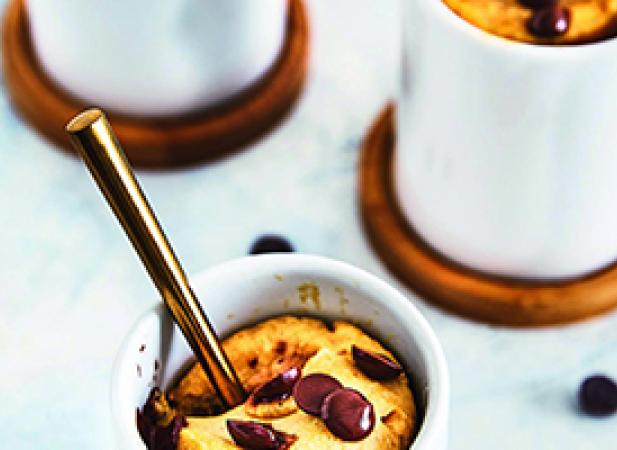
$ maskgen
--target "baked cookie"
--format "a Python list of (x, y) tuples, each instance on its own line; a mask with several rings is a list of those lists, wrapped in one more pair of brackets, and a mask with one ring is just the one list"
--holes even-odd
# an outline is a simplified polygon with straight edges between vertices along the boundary
[(459, 16), (473, 25), (492, 34), (517, 41), (538, 44), (578, 44), (602, 40), (615, 36), (617, 29), (617, 0), (449, 0), (443, 0), (446, 5)]
[(298, 368), (302, 377), (314, 374), (326, 374), (335, 379), (348, 391), (355, 390), (372, 406), (375, 421), (369, 434), (357, 441), (347, 441), (336, 436), (324, 420), (301, 409), (293, 396), (270, 402), (256, 403), (250, 398), (244, 404), (222, 414), (212, 415), (220, 411), (220, 405), (210, 384), (200, 366), (196, 364), (168, 395), (170, 402), (176, 410), (187, 416), (188, 426), (182, 429), (179, 435), (178, 450), (240, 449), (230, 434), (228, 421), (254, 422), (268, 426), (292, 438), (288, 446), (279, 448), (327, 450), (332, 449), (407, 449), (410, 443), (416, 418), (414, 400), (405, 373), (399, 373), (387, 381), (370, 378), (359, 367), (352, 354), (353, 346), (395, 361), (393, 356), (377, 342), (355, 326), (345, 322), (335, 322), (330, 330), (323, 322), (314, 319), (284, 316), (268, 320), (234, 334), (224, 341), (223, 346), (247, 391), (255, 394), (255, 390), (282, 374)]

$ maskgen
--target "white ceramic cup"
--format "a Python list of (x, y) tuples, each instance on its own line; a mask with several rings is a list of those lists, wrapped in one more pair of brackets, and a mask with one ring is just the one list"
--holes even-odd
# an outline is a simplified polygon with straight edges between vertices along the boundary
[(557, 279), (579, 276), (604, 267), (617, 259), (617, 175), (617, 39), (590, 44), (566, 47), (530, 45), (507, 40), (487, 33), (464, 21), (439, 0), (405, 0), (404, 78), (402, 95), (399, 102), (397, 131), (399, 138), (395, 163), (395, 186), (401, 208), (408, 221), (428, 244), (446, 256), (471, 268), (511, 277)]
[(121, 1), (79, 0), (30, 0), (27, 4), (34, 49), (44, 69), (61, 87), (82, 100), (115, 111), (133, 115), (148, 116), (177, 115), (210, 106), (228, 98), (248, 87), (268, 70), (279, 54), (285, 37), (287, 18), (287, 0), (127, 0)]
[[(315, 256), (290, 254), (246, 257), (217, 266), (204, 272), (193, 279), (192, 284), (217, 332), (224, 336), (240, 328), (270, 317), (283, 314), (309, 315), (329, 319), (340, 319), (369, 324), (365, 329), (390, 347), (407, 369), (414, 387), (418, 408), (422, 415), (418, 434), (411, 447), (415, 450), (445, 450), (448, 431), (449, 401), (449, 383), (446, 363), (439, 342), (428, 324), (415, 307), (400, 293), (371, 274), (343, 263)], [(141, 318), (130, 332), (123, 345), (115, 364), (112, 385), (112, 411), (121, 448), (135, 450), (145, 449), (136, 430), (135, 412), (145, 401), (150, 390), (155, 384), (166, 389), (193, 355), (179, 330), (171, 321), (163, 306), (159, 305)], [(320, 292), (320, 304), (304, 303), (298, 297), (298, 286), (308, 282), (318, 285)]]

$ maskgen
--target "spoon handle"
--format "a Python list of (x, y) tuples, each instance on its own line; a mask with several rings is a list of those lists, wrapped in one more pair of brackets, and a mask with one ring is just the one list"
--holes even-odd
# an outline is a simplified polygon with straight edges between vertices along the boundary
[(188, 281), (185, 274), (137, 181), (126, 157), (104, 113), (97, 109), (89, 109), (76, 116), (67, 124), (66, 129), (74, 146), (82, 156), (98, 186), (127, 234), (168, 308), (190, 345), (221, 399), (229, 408), (242, 402), (245, 397), (244, 391)]

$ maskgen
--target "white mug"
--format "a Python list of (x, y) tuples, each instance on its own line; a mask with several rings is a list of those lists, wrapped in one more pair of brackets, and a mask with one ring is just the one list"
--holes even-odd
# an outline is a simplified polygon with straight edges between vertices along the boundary
[(577, 46), (539, 46), (510, 41), (487, 33), (464, 21), (439, 0), (405, 0), (404, 78), (402, 95), (399, 102), (397, 131), (399, 138), (395, 162), (395, 189), (400, 206), (409, 223), (429, 245), (452, 260), (477, 270), (517, 278), (562, 279), (583, 275), (604, 267), (617, 260), (617, 54), (617, 39)]
[(127, 0), (123, 1), (75, 0), (29, 0), (27, 6), (34, 50), (45, 72), (58, 84), (72, 95), (88, 103), (125, 114), (144, 116), (161, 116), (182, 114), (213, 105), (231, 97), (257, 81), (273, 64), (280, 52), (285, 37), (287, 18), (287, 0)]
[[(242, 327), (273, 316), (284, 314), (308, 315), (329, 319), (341, 319), (370, 325), (367, 331), (388, 345), (407, 369), (414, 388), (419, 417), (417, 435), (410, 448), (414, 450), (445, 450), (447, 444), (449, 408), (449, 384), (447, 367), (441, 347), (433, 331), (417, 309), (402, 295), (384, 282), (370, 274), (347, 264), (319, 257), (295, 254), (244, 257), (212, 268), (192, 279), (192, 285), (219, 336), (224, 336)], [(145, 448), (136, 430), (135, 411), (144, 404), (150, 390), (155, 384), (166, 390), (192, 357), (192, 353), (181, 334), (161, 304), (144, 315), (131, 330), (120, 351), (114, 367), (111, 394), (113, 416), (121, 449), (141, 450)], [(316, 284), (320, 291), (320, 304), (302, 302), (298, 295), (298, 286), (308, 282)]]

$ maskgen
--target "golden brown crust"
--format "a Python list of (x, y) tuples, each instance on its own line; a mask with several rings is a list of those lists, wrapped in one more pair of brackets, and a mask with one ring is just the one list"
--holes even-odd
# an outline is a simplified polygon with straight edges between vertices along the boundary
[[(266, 321), (232, 335), (223, 344), (241, 380), (249, 392), (288, 368), (294, 366), (303, 366), (302, 374), (327, 373), (338, 379), (344, 386), (356, 389), (365, 395), (373, 405), (377, 419), (372, 433), (362, 441), (354, 443), (341, 441), (328, 431), (320, 419), (311, 416), (298, 409), (293, 398), (279, 403), (260, 405), (256, 407), (246, 404), (218, 416), (210, 417), (189, 417), (189, 427), (182, 431), (179, 450), (234, 449), (238, 448), (229, 437), (225, 425), (226, 419), (253, 420), (272, 424), (278, 430), (299, 436), (292, 449), (341, 449), (354, 448), (386, 450), (407, 448), (410, 442), (415, 422), (415, 405), (405, 374), (392, 381), (382, 382), (369, 379), (355, 367), (350, 351), (352, 343), (367, 350), (394, 357), (378, 343), (352, 324), (335, 321), (333, 330), (329, 330), (322, 322), (314, 319), (285, 316)], [(190, 415), (194, 407), (199, 412), (210, 407), (214, 394), (213, 390), (200, 367), (196, 364), (169, 395), (171, 400), (177, 404), (181, 410)]]

